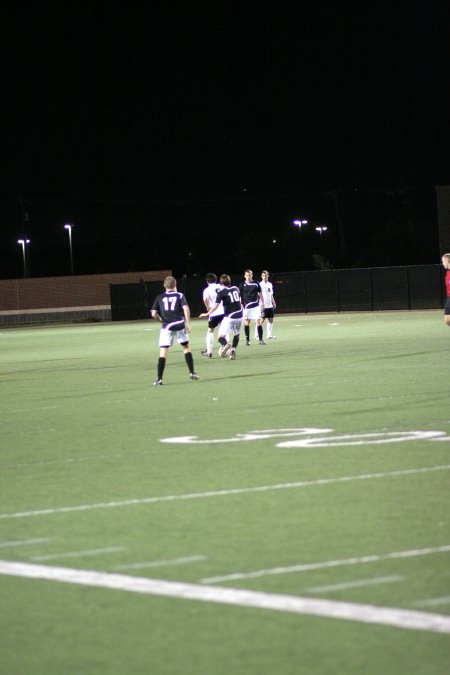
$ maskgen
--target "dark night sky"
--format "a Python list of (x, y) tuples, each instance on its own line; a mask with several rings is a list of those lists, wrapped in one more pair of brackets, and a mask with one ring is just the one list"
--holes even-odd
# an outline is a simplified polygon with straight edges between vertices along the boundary
[[(448, 48), (448, 3), (429, 0), (387, 4), (351, 2), (159, 2), (124, 1), (91, 3), (68, 0), (61, 2), (5, 2), (1, 10), (5, 70), (2, 87), (3, 129), (3, 177), (0, 189), (1, 247), (1, 278), (20, 276), (23, 271), (17, 237), (29, 235), (31, 268), (34, 275), (67, 274), (67, 234), (61, 225), (73, 221), (74, 251), (78, 273), (120, 271), (171, 267), (178, 273), (217, 271), (245, 265), (298, 268), (297, 261), (285, 258), (291, 244), (290, 219), (299, 215), (325, 222), (336, 231), (336, 210), (329, 191), (336, 190), (346, 241), (346, 251), (335, 233), (324, 253), (337, 265), (435, 262), (433, 185), (450, 183)], [(406, 253), (401, 243), (382, 254), (383, 236), (393, 238), (401, 226), (413, 242)], [(428, 232), (431, 244), (415, 250), (415, 229)], [(378, 247), (376, 256), (370, 256), (362, 243), (370, 240), (370, 250)], [(276, 237), (279, 254), (267, 253)], [(20, 198), (29, 219), (23, 224)], [(224, 251), (224, 241), (234, 242)]]

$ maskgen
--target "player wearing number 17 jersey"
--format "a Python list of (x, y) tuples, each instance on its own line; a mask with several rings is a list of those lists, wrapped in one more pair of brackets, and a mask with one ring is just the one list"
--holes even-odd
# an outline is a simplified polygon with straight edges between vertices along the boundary
[[(218, 354), (224, 358), (227, 356), (233, 361), (236, 356), (236, 351), (239, 341), (243, 317), (242, 304), (240, 292), (238, 287), (231, 284), (231, 280), (228, 274), (222, 274), (219, 281), (224, 288), (217, 293), (215, 303), (211, 305), (208, 312), (199, 315), (202, 317), (209, 317), (222, 302), (224, 310), (224, 317), (221, 322), (218, 330), (219, 334), (218, 339), (221, 345)], [(234, 333), (232, 343), (227, 342), (230, 332)]]
[(159, 340), (160, 353), (157, 368), (157, 379), (153, 385), (161, 385), (169, 349), (172, 345), (174, 337), (183, 349), (191, 380), (198, 380), (199, 376), (194, 371), (193, 357), (189, 347), (189, 339), (188, 334), (191, 330), (190, 321), (190, 311), (185, 296), (177, 291), (176, 280), (173, 276), (167, 276), (164, 281), (165, 292), (155, 298), (151, 311), (152, 317), (162, 323)]

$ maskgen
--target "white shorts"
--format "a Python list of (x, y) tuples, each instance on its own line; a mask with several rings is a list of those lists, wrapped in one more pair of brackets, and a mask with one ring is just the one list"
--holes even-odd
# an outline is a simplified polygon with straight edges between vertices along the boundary
[(255, 307), (243, 310), (243, 314), (244, 320), (259, 320), (261, 317), (261, 313), (259, 305), (258, 307)]
[(167, 328), (161, 328), (160, 332), (159, 341), (159, 347), (171, 347), (173, 343), (174, 336), (176, 336), (177, 342), (180, 344), (184, 344), (189, 342), (189, 337), (185, 330), (175, 331), (168, 330)]
[(234, 335), (238, 335), (240, 333), (243, 319), (241, 318), (236, 318), (224, 317), (219, 327), (218, 332), (219, 336), (223, 336), (228, 337), (229, 333), (232, 331)]

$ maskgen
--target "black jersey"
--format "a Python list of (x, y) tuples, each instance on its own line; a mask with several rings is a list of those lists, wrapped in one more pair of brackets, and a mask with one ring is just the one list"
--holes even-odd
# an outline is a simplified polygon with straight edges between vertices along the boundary
[(185, 296), (182, 293), (173, 291), (168, 291), (157, 296), (152, 306), (152, 310), (156, 310), (163, 321), (163, 328), (175, 331), (183, 330), (185, 326), (185, 318), (183, 308), (187, 303)]
[(259, 293), (261, 293), (261, 288), (259, 282), (254, 281), (250, 282), (245, 282), (245, 281), (240, 284), (239, 288), (242, 297), (242, 301), (245, 309), (249, 309), (251, 308), (258, 307), (259, 303)]
[(225, 287), (217, 293), (216, 299), (216, 303), (223, 302), (224, 312), (224, 316), (232, 318), (242, 318), (242, 313), (241, 298), (239, 290), (236, 286), (232, 286), (228, 287)]

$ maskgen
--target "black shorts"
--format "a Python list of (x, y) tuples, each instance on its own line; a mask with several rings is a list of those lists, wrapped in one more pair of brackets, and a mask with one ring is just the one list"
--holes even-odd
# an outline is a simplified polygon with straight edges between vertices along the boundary
[(444, 314), (446, 315), (450, 315), (450, 297), (447, 297), (446, 302), (444, 308)]
[(262, 318), (269, 319), (274, 317), (274, 308), (264, 308), (263, 312), (262, 313)]
[(223, 313), (222, 315), (220, 315), (210, 316), (208, 322), (208, 328), (212, 329), (213, 330), (219, 325), (224, 317)]

